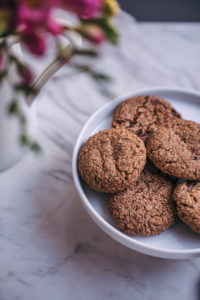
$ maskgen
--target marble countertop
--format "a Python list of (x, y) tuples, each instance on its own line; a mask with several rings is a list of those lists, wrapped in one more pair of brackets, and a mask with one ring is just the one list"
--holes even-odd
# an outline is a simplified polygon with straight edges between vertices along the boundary
[[(30, 153), (14, 167), (0, 174), (0, 300), (35, 300), (46, 299), (50, 300), (81, 299), (139, 299), (166, 300), (170, 299), (195, 300), (200, 298), (200, 259), (187, 260), (183, 261), (158, 259), (135, 252), (115, 242), (93, 223), (81, 205), (72, 179), (71, 168), (71, 159), (74, 144), (80, 130), (90, 115), (105, 103), (111, 100), (108, 91), (102, 90), (85, 73), (73, 74), (64, 67), (44, 88), (37, 99), (39, 126), (39, 140), (43, 148), (43, 154), (38, 157)], [(200, 24), (182, 24), (136, 23), (128, 14), (122, 13), (116, 20), (121, 33), (120, 47), (116, 48), (107, 45), (101, 51), (105, 53), (96, 63), (96, 69), (102, 69), (114, 77), (110, 87), (110, 94), (119, 95), (137, 88), (163, 86), (191, 88), (200, 91)], [(40, 61), (38, 68), (45, 65), (45, 61)]]

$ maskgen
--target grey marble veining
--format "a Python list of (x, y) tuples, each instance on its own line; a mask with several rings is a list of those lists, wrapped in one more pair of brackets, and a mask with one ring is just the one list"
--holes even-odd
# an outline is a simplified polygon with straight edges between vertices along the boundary
[[(193, 300), (200, 299), (200, 259), (182, 261), (157, 259), (135, 252), (115, 242), (97, 227), (82, 208), (72, 180), (71, 167), (71, 157), (75, 141), (80, 130), (90, 115), (105, 103), (112, 100), (89, 77), (81, 73), (73, 75), (64, 67), (43, 89), (37, 100), (39, 127), (39, 140), (43, 147), (43, 154), (37, 157), (30, 153), (17, 165), (0, 175), (0, 300), (35, 300), (46, 299), (50, 300), (81, 299), (130, 299), (165, 300), (172, 299)], [(94, 66), (108, 73), (113, 77), (109, 92), (115, 96), (138, 88), (154, 86), (167, 86), (191, 88), (200, 91), (200, 45), (199, 24), (137, 24), (128, 14), (122, 13), (116, 21), (121, 33), (121, 41), (118, 49), (108, 45), (102, 48), (102, 55)], [(42, 61), (34, 67), (39, 71), (40, 65), (44, 66), (46, 61)]]

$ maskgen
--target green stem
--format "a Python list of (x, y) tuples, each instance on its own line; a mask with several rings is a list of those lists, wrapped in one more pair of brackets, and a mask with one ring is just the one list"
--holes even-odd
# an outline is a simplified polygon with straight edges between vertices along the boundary
[(70, 44), (67, 49), (67, 55), (59, 56), (59, 55), (51, 62), (37, 78), (34, 82), (32, 86), (33, 90), (34, 90), (37, 92), (33, 94), (35, 95), (31, 95), (27, 100), (28, 105), (31, 106), (35, 98), (43, 87), (52, 76), (63, 66), (70, 60), (74, 53), (74, 49)]

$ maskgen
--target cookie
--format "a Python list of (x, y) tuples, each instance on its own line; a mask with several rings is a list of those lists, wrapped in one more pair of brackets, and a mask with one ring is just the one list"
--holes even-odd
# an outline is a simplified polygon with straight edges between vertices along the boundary
[(124, 129), (108, 129), (100, 132), (94, 135), (84, 144), (80, 150), (78, 160), (78, 167), (79, 173), (85, 182), (97, 191), (109, 193), (113, 193), (121, 191), (127, 188), (137, 180), (144, 167), (146, 160), (146, 150), (143, 141), (135, 135), (135, 134)]
[(178, 178), (167, 174), (163, 172), (159, 169), (147, 158), (147, 163), (146, 161), (145, 169), (151, 172), (159, 174), (165, 178), (168, 179), (175, 184), (181, 180), (179, 179)]
[(113, 116), (112, 125), (115, 128), (129, 128), (145, 142), (150, 134), (156, 130), (157, 126), (176, 119), (181, 118), (181, 115), (173, 108), (171, 104), (164, 100), (158, 97), (154, 96), (137, 96), (126, 100), (119, 105), (115, 111)]
[(168, 174), (180, 178), (184, 178), (190, 180), (196, 180), (200, 179), (200, 124), (190, 121), (179, 119), (157, 129), (157, 131), (150, 136), (147, 143), (147, 154), (149, 158), (159, 169)]
[(174, 189), (173, 195), (173, 199), (176, 201), (178, 214), (181, 220), (185, 223), (192, 229), (197, 232), (200, 233), (200, 182), (192, 182), (186, 181), (179, 185)]
[(150, 236), (159, 234), (170, 227), (176, 220), (176, 210), (175, 203), (171, 198), (172, 190), (173, 186), (171, 181), (158, 174), (155, 174), (145, 169), (142, 173), (138, 181), (128, 189), (120, 193), (109, 196), (109, 209), (113, 218), (118, 228), (125, 233), (137, 236)]

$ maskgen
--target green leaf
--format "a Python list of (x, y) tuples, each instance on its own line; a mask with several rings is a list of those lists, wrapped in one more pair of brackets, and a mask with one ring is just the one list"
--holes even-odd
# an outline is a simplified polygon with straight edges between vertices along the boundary
[(98, 81), (104, 81), (109, 82), (113, 79), (110, 76), (104, 73), (97, 72), (90, 67), (91, 66), (78, 64), (73, 64), (74, 67), (79, 70), (83, 72), (85, 72), (91, 75), (93, 78), (94, 79)]
[(6, 39), (2, 39), (2, 41), (0, 43), (0, 49), (2, 49), (6, 47)]
[(1, 71), (0, 72), (0, 83), (7, 75), (7, 70), (3, 70)]
[(10, 62), (16, 62), (17, 64), (18, 60), (14, 55), (9, 55), (9, 58)]
[(79, 55), (94, 57), (97, 57), (98, 55), (98, 53), (96, 51), (88, 49), (84, 49), (80, 50), (79, 49), (75, 49), (74, 54)]
[(22, 133), (20, 137), (20, 139), (22, 146), (29, 146), (31, 143), (30, 139), (27, 135), (26, 133)]
[(104, 31), (108, 40), (112, 43), (115, 44), (117, 44), (118, 40), (118, 34), (116, 30), (109, 22), (105, 22), (104, 24), (103, 22), (101, 27)]
[(37, 91), (31, 86), (24, 82), (21, 82), (23, 83), (16, 84), (14, 87), (15, 90), (19, 92), (19, 91), (24, 92), (27, 96), (32, 94), (36, 94)]
[(6, 20), (2, 18), (2, 16), (0, 13), (0, 36), (3, 36), (6, 32), (8, 27), (7, 24)]
[(26, 119), (25, 115), (21, 112), (19, 114), (19, 119), (22, 126), (23, 124), (23, 127), (26, 123)]
[(41, 152), (41, 148), (39, 144), (37, 142), (33, 142), (31, 147), (31, 151), (32, 149), (33, 151), (38, 153)]
[(15, 100), (13, 100), (11, 104), (10, 104), (8, 108), (8, 112), (11, 114), (13, 114), (17, 113), (19, 109), (18, 104), (19, 103)]
[(93, 76), (95, 80), (100, 81), (111, 82), (112, 78), (108, 75), (103, 73), (99, 73), (93, 72), (90, 74)]
[(73, 64), (74, 67), (79, 70), (83, 72), (90, 72), (91, 68), (87, 65)]

